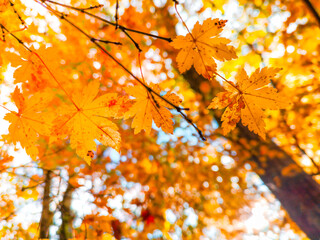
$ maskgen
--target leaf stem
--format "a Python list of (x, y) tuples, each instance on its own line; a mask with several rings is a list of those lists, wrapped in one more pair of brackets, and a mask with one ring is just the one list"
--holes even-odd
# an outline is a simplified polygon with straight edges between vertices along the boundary
[(185, 27), (193, 39), (195, 42), (195, 40), (188, 27), (182, 18), (178, 10), (177, 9), (178, 1), (174, 1), (175, 5), (175, 9), (178, 16)]
[(42, 59), (38, 54), (39, 53), (37, 53), (33, 51), (33, 55), (34, 53), (42, 63), (52, 77), (58, 85), (64, 92), (66, 95), (76, 108), (77, 110), (81, 110), (80, 109), (69, 94), (61, 84), (56, 78)]
[(8, 111), (12, 113), (14, 111), (9, 110), (9, 109), (2, 105), (0, 105), (0, 107), (1, 107)]
[(234, 88), (240, 93), (241, 93), (241, 92), (235, 84), (228, 80), (224, 77), (218, 73), (216, 71), (215, 73), (216, 75), (223, 79), (223, 81), (224, 81), (230, 85)]

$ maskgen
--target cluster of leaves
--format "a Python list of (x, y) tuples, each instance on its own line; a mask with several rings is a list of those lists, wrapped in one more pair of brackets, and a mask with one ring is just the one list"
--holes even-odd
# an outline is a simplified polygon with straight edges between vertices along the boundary
[(208, 108), (214, 109), (217, 108), (227, 108), (221, 118), (223, 122), (222, 127), (225, 135), (234, 128), (241, 118), (243, 124), (248, 126), (249, 129), (260, 136), (265, 139), (265, 127), (262, 109), (279, 109), (289, 107), (289, 102), (285, 100), (285, 97), (277, 93), (277, 90), (270, 86), (270, 80), (274, 78), (279, 69), (265, 68), (256, 70), (249, 79), (244, 69), (240, 69), (236, 79), (236, 83), (231, 82), (217, 74), (217, 66), (215, 60), (225, 61), (237, 58), (234, 47), (227, 45), (231, 41), (219, 36), (227, 20), (211, 19), (206, 19), (202, 25), (196, 23), (192, 32), (189, 32), (185, 37), (179, 36), (173, 40), (172, 46), (178, 49), (181, 49), (177, 56), (178, 69), (182, 73), (194, 66), (197, 72), (207, 78), (211, 79), (218, 75), (224, 80), (224, 87), (227, 91), (218, 94), (212, 101)]
[[(144, 129), (148, 134), (150, 132), (153, 119), (157, 126), (167, 133), (173, 133), (173, 126), (172, 115), (168, 109), (172, 109), (172, 105), (177, 107), (181, 103), (181, 99), (173, 93), (160, 96), (161, 90), (158, 84), (145, 85), (159, 95), (154, 97), (151, 91), (140, 85), (136, 85), (126, 88), (126, 92), (135, 98), (130, 100), (127, 96), (119, 96), (115, 93), (108, 93), (98, 97), (100, 85), (99, 81), (95, 80), (89, 83), (88, 86), (71, 94), (67, 92), (40, 57), (39, 53), (53, 57), (52, 49), (40, 49), (37, 54), (32, 51), (25, 59), (22, 55), (22, 61), (14, 61), (18, 56), (9, 56), (13, 66), (23, 64), (15, 73), (16, 82), (41, 81), (35, 88), (40, 91), (26, 99), (17, 86), (11, 97), (18, 108), (18, 112), (11, 111), (4, 118), (11, 123), (9, 130), (9, 134), (5, 136), (8, 142), (15, 143), (19, 142), (29, 155), (35, 160), (38, 155), (38, 150), (36, 144), (39, 134), (50, 137), (51, 142), (69, 137), (71, 147), (75, 149), (78, 155), (83, 158), (90, 164), (91, 158), (93, 157), (91, 153), (96, 150), (96, 146), (95, 139), (106, 146), (109, 146), (119, 151), (121, 141), (118, 127), (108, 118), (133, 118), (132, 126), (135, 130), (135, 135)], [(60, 101), (54, 98), (57, 92), (48, 89), (50, 85), (52, 86), (56, 83), (64, 91), (69, 101), (59, 106), (53, 111), (49, 111), (49, 106), (54, 101)]]
[[(265, 109), (281, 109), (289, 106), (288, 98), (276, 91), (278, 68), (258, 68), (256, 58), (249, 56), (236, 58), (239, 50), (233, 47), (230, 40), (220, 36), (228, 21), (217, 19), (206, 19), (203, 23), (197, 22), (191, 32), (184, 22), (180, 19), (189, 33), (185, 36), (178, 36), (170, 43), (171, 39), (136, 33), (128, 30), (137, 29), (150, 32), (155, 29), (163, 36), (174, 36), (174, 26), (177, 21), (175, 16), (169, 13), (171, 1), (151, 15), (154, 4), (143, 2), (144, 13), (137, 12), (134, 7), (128, 7), (118, 21), (108, 23), (99, 19), (106, 14), (113, 15), (113, 13), (98, 12), (100, 5), (93, 1), (71, 1), (71, 7), (56, 8), (54, 1), (34, 1), (56, 16), (61, 25), (59, 31), (48, 23), (47, 16), (37, 15), (37, 20), (24, 31), (24, 23), (19, 19), (28, 19), (28, 15), (20, 17), (28, 7), (16, 0), (13, 7), (10, 1), (0, 1), (0, 25), (3, 33), (0, 60), (4, 69), (8, 63), (17, 68), (14, 73), (15, 85), (11, 98), (17, 108), (16, 112), (10, 105), (3, 105), (7, 112), (5, 119), (10, 122), (9, 133), (2, 136), (4, 143), (20, 144), (44, 172), (53, 171), (55, 179), (62, 179), (72, 188), (71, 194), (84, 187), (83, 182), (91, 180), (92, 187), (86, 190), (92, 194), (97, 211), (84, 216), (76, 234), (77, 238), (109, 239), (111, 231), (118, 240), (121, 236), (141, 238), (147, 238), (146, 234), (160, 228), (165, 238), (170, 239), (170, 233), (175, 233), (175, 226), (180, 226), (186, 236), (201, 237), (200, 229), (213, 223), (229, 238), (237, 236), (226, 227), (237, 222), (238, 211), (253, 196), (244, 196), (247, 167), (245, 163), (257, 143), (240, 138), (237, 147), (225, 142), (214, 151), (208, 146), (204, 148), (189, 146), (188, 139), (178, 134), (181, 129), (187, 134), (190, 130), (181, 123), (179, 118), (173, 118), (174, 110), (193, 126), (201, 126), (209, 140), (214, 139), (213, 134), (219, 131), (209, 126), (213, 118), (207, 109), (226, 109), (221, 117), (223, 134), (227, 136), (240, 120), (252, 131), (266, 139), (266, 129), (274, 136), (281, 130), (273, 125), (281, 124), (278, 110), (271, 114), (272, 122), (268, 118), (265, 125)], [(201, 90), (213, 102), (199, 105), (200, 97), (192, 92), (175, 71), (163, 62), (171, 58), (176, 60), (177, 68), (182, 75), (192, 67), (207, 80), (199, 86)], [(123, 215), (129, 215), (129, 221), (121, 222), (110, 214), (117, 214), (117, 209), (109, 206), (109, 200), (130, 191), (130, 183), (140, 183), (142, 195), (130, 200), (123, 199)], [(36, 187), (46, 182), (43, 176), (33, 174), (28, 183), (18, 183), (23, 186), (18, 192), (21, 196), (37, 198), (42, 192)], [(176, 130), (177, 141), (160, 146), (156, 141), (157, 127), (170, 134)], [(191, 208), (199, 213), (199, 229), (186, 225), (187, 210)], [(109, 146), (121, 152), (121, 161), (117, 164), (108, 156)], [(144, 59), (138, 52), (147, 48), (160, 57), (162, 62), (152, 58)], [(228, 155), (237, 160), (237, 164), (224, 164), (220, 162), (222, 155)], [(257, 68), (249, 78), (243, 66), (247, 61)], [(174, 225), (166, 216), (166, 209), (171, 209), (179, 219)], [(221, 78), (225, 91), (213, 94), (213, 88), (222, 89), (215, 79)], [(132, 73), (138, 69), (146, 75), (146, 80), (138, 78)], [(238, 71), (234, 81), (225, 78), (231, 71)], [(258, 155), (265, 156), (267, 149), (257, 147)], [(283, 170), (284, 175), (295, 175), (296, 171), (289, 171), (292, 167)], [(218, 61), (226, 63), (222, 69), (223, 74), (218, 72)], [(120, 40), (122, 45), (106, 40), (106, 38)], [(150, 19), (146, 24), (132, 19)], [(12, 201), (7, 200), (10, 211), (14, 209)], [(165, 73), (167, 80), (161, 82), (160, 74)], [(3, 155), (3, 169), (7, 169), (4, 159), (11, 160)], [(294, 55), (294, 63), (298, 64), (301, 59)], [(31, 232), (37, 232), (37, 226), (30, 226)], [(62, 200), (56, 209), (64, 209)], [(108, 217), (101, 214), (105, 209), (109, 212)], [(181, 107), (182, 99), (189, 111)], [(92, 166), (86, 167), (82, 159)], [(235, 197), (242, 199), (236, 202), (232, 201)], [(267, 156), (278, 154), (270, 151)], [(110, 5), (116, 5), (116, 1), (110, 1)], [(13, 167), (12, 176), (17, 177)], [(69, 176), (67, 180), (63, 179), (64, 174)], [(314, 124), (315, 117), (308, 122)], [(289, 150), (291, 144), (284, 144)], [(107, 228), (101, 229), (101, 222)], [(154, 70), (147, 69), (150, 64)], [(246, 32), (239, 39), (245, 38)]]
[[(119, 150), (121, 141), (117, 126), (107, 118), (129, 118), (134, 117), (132, 124), (136, 134), (143, 130), (150, 132), (153, 119), (157, 126), (167, 133), (173, 133), (173, 126), (172, 115), (168, 109), (180, 109), (181, 98), (172, 93), (162, 96), (159, 85), (149, 85), (138, 80), (138, 85), (124, 89), (127, 93), (136, 99), (132, 100), (125, 96), (121, 97), (111, 93), (98, 97), (100, 85), (99, 81), (94, 81), (81, 91), (70, 94), (60, 82), (60, 75), (56, 76), (52, 73), (56, 66), (47, 66), (41, 56), (53, 56), (52, 50), (42, 49), (38, 51), (29, 49), (26, 53), (10, 58), (13, 66), (21, 66), (15, 73), (16, 82), (28, 82), (32, 87), (42, 91), (26, 99), (17, 87), (12, 97), (18, 109), (18, 113), (12, 111), (4, 118), (11, 123), (7, 140), (13, 143), (20, 142), (22, 146), (33, 159), (37, 158), (38, 152), (35, 145), (38, 135), (50, 136), (50, 140), (70, 138), (71, 147), (76, 149), (78, 155), (90, 163), (91, 153), (96, 150), (95, 139), (106, 146)], [(233, 129), (241, 118), (244, 125), (248, 125), (249, 129), (265, 138), (265, 134), (262, 109), (270, 108), (275, 109), (284, 108), (288, 105), (273, 87), (267, 86), (278, 70), (265, 68), (256, 71), (249, 79), (244, 69), (240, 70), (235, 84), (223, 78), (225, 83), (226, 92), (220, 93), (210, 104), (209, 108), (227, 108), (222, 117), (224, 134)], [(178, 69), (182, 73), (194, 66), (198, 73), (207, 78), (211, 79), (218, 74), (216, 60), (225, 61), (237, 58), (234, 47), (227, 45), (231, 41), (219, 36), (227, 20), (207, 19), (202, 24), (196, 23), (192, 31), (185, 36), (179, 36), (170, 44), (176, 48), (181, 49), (177, 56)], [(55, 85), (63, 90), (69, 101), (56, 108), (55, 111), (49, 111), (48, 107), (56, 93), (45, 90)]]

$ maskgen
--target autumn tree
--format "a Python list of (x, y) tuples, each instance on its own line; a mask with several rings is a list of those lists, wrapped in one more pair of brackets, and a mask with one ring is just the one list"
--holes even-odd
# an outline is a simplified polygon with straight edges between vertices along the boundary
[[(246, 1), (111, 1), (1, 0), (0, 4), (1, 52), (1, 152), (1, 238), (6, 239), (242, 239), (255, 236), (265, 239), (279, 239), (283, 236), (292, 239), (320, 239), (320, 210), (319, 107), (320, 19), (319, 15), (320, 1), (291, 1), (254, 0)], [(261, 213), (257, 221), (257, 208)]]

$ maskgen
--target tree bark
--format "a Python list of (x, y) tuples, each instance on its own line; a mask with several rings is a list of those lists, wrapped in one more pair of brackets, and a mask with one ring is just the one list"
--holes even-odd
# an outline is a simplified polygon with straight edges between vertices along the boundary
[(53, 218), (53, 212), (49, 210), (51, 199), (50, 195), (51, 187), (52, 172), (50, 170), (48, 171), (47, 172), (45, 178), (45, 182), (42, 205), (42, 212), (41, 214), (39, 236), (40, 239), (45, 238), (49, 238), (49, 228), (52, 222)]
[(73, 225), (72, 227), (74, 216), (72, 209), (71, 211), (72, 194), (74, 190), (74, 189), (70, 183), (69, 182), (62, 201), (60, 204), (60, 207), (62, 223), (59, 230), (59, 234), (60, 240), (67, 240), (71, 238), (73, 238)]
[[(234, 143), (236, 144), (237, 139), (244, 138), (250, 141), (254, 141), (256, 144), (250, 148), (251, 158), (250, 160), (257, 164), (261, 170), (257, 173), (263, 181), (280, 202), (291, 218), (310, 239), (315, 240), (320, 240), (320, 186), (311, 176), (304, 172), (302, 168), (282, 149), (270, 140), (264, 141), (240, 124), (238, 124), (239, 131), (236, 132), (237, 135), (232, 138)], [(201, 93), (200, 88), (201, 81), (207, 81), (207, 80), (198, 75), (194, 69), (193, 69), (184, 74), (184, 76), (194, 91)], [(272, 151), (274, 157), (270, 157), (270, 154), (261, 155), (259, 149), (263, 146), (268, 154)], [(288, 169), (292, 169), (292, 174), (283, 174)]]

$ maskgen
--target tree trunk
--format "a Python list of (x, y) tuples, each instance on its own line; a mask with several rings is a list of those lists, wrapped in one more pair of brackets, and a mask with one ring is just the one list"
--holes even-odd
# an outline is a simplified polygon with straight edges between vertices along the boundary
[[(263, 168), (263, 174), (259, 174), (262, 180), (269, 188), (280, 202), (291, 218), (310, 239), (320, 240), (320, 186), (311, 176), (307, 174), (295, 163), (291, 157), (284, 153), (283, 156), (271, 158), (267, 157), (266, 165)], [(282, 174), (289, 165), (289, 169), (293, 169), (293, 173), (292, 176), (285, 176)], [(268, 147), (268, 151), (274, 150), (281, 151), (275, 144), (269, 143)], [(252, 157), (258, 158), (256, 155)]]
[(74, 190), (74, 189), (70, 183), (69, 182), (62, 201), (60, 204), (60, 207), (62, 223), (60, 227), (59, 232), (60, 240), (67, 240), (73, 238), (73, 225), (72, 227), (74, 216), (72, 209), (71, 211), (72, 194)]
[(51, 171), (47, 171), (45, 178), (45, 183), (43, 196), (42, 209), (41, 217), (40, 222), (40, 230), (39, 237), (40, 239), (45, 238), (49, 238), (49, 228), (52, 222), (53, 216), (53, 212), (51, 212), (49, 208), (50, 206), (51, 199), (50, 195), (51, 187), (51, 176), (52, 172)]
[[(240, 124), (238, 124), (238, 131), (233, 139), (245, 138), (249, 141), (252, 140), (256, 143), (254, 146), (250, 146), (251, 160), (256, 163), (261, 170), (257, 173), (263, 181), (280, 202), (291, 218), (310, 239), (315, 240), (320, 240), (320, 186), (311, 176), (304, 172), (302, 168), (285, 152), (271, 140), (264, 141)], [(184, 76), (194, 91), (201, 93), (200, 88), (201, 81), (207, 81), (196, 73), (197, 72), (193, 69), (184, 74)], [(274, 157), (270, 157), (270, 154), (261, 155), (259, 149), (263, 146), (268, 154), (272, 151)], [(289, 170), (291, 174), (283, 174)], [(229, 139), (237, 144), (235, 140)]]

